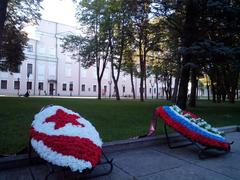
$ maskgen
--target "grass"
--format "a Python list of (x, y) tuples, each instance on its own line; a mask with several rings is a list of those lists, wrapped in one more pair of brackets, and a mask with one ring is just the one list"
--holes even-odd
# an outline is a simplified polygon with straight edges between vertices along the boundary
[[(72, 110), (77, 112), (91, 122), (99, 132), (104, 142), (123, 139), (127, 139), (134, 136), (146, 134), (153, 111), (157, 106), (171, 104), (163, 100), (150, 100), (143, 102), (128, 100), (123, 100), (119, 101), (111, 100), (79, 99), (42, 98), (38, 98), (0, 97), (0, 154), (7, 153), (14, 153), (27, 145), (28, 139), (28, 131), (34, 116), (44, 105), (53, 104), (61, 105)], [(195, 113), (199, 114), (211, 124), (218, 127), (228, 125), (240, 124), (240, 102), (233, 104), (213, 104), (206, 101), (198, 101), (198, 107), (190, 110)], [(158, 132), (162, 133), (161, 120), (158, 126)]]

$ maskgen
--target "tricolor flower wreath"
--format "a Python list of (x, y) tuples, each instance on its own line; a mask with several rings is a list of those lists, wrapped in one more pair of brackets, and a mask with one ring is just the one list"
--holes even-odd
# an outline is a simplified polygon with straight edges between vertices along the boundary
[(223, 132), (219, 131), (218, 129), (214, 128), (209, 124), (205, 121), (196, 115), (192, 113), (184, 111), (183, 111), (178, 107), (175, 105), (173, 106), (162, 106), (157, 109), (157, 112), (162, 119), (169, 125), (185, 136), (189, 138), (193, 141), (197, 142), (203, 145), (205, 145), (219, 149), (222, 149), (227, 151), (230, 150), (230, 143), (226, 141), (226, 139), (222, 136)]
[(78, 114), (70, 110), (60, 106), (49, 106), (37, 114), (36, 114), (30, 131), (31, 145), (40, 156), (40, 157), (53, 164), (64, 167), (70, 167), (72, 171), (77, 171), (81, 172), (86, 169), (91, 169), (96, 166), (100, 159), (102, 152), (102, 141), (100, 138), (98, 133), (93, 125)]

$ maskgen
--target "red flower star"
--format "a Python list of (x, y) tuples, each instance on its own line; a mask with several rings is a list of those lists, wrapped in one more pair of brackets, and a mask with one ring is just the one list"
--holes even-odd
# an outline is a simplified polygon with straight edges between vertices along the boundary
[(47, 118), (44, 122), (54, 122), (55, 124), (54, 128), (57, 129), (64, 127), (66, 124), (71, 123), (73, 125), (77, 125), (75, 126), (79, 125), (83, 127), (84, 127), (84, 125), (78, 122), (76, 119), (80, 118), (80, 117), (74, 114), (69, 114), (60, 109), (58, 109), (55, 114)]

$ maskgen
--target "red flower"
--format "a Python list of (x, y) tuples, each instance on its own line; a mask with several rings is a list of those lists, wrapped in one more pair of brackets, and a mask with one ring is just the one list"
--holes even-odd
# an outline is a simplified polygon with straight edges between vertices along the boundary
[(69, 114), (60, 109), (58, 109), (55, 114), (49, 117), (44, 121), (45, 123), (50, 122), (54, 122), (55, 124), (54, 128), (57, 129), (64, 127), (66, 124), (71, 123), (73, 125), (77, 125), (75, 126), (79, 125), (83, 127), (84, 127), (84, 125), (78, 122), (77, 119), (81, 117), (74, 114)]

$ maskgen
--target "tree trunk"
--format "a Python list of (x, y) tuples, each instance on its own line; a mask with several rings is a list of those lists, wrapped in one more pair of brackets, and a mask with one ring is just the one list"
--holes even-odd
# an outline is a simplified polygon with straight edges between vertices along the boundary
[[(3, 35), (5, 20), (6, 20), (6, 16), (7, 10), (8, 0), (1, 0), (0, 3), (0, 54), (2, 50), (2, 47)], [(1, 53), (0, 55), (1, 57)]]
[(232, 73), (234, 74), (233, 77), (234, 80), (232, 80), (229, 94), (229, 102), (231, 103), (235, 103), (236, 94), (237, 84), (238, 86), (238, 81), (239, 73), (235, 72), (236, 73)]
[(183, 67), (185, 66), (183, 66), (181, 74), (180, 84), (179, 87), (179, 91), (178, 95), (177, 104), (180, 108), (184, 110), (186, 109), (188, 90), (188, 86), (190, 71), (190, 67), (188, 66)]
[(130, 73), (131, 81), (132, 91), (133, 95), (133, 99), (136, 99), (135, 91), (134, 84), (133, 75), (133, 71), (131, 69)]
[(210, 95), (209, 88), (208, 79), (207, 81), (207, 86), (206, 84), (207, 88), (207, 95), (209, 101), (210, 99)]
[(191, 88), (191, 92), (189, 102), (189, 106), (192, 107), (196, 107), (196, 96), (197, 82), (198, 84), (196, 77), (197, 77), (197, 73), (195, 68), (191, 70), (191, 84), (192, 84)]
[(116, 96), (116, 100), (120, 100), (120, 96), (119, 92), (118, 83), (117, 81), (113, 79), (115, 90)]
[(239, 92), (238, 86), (236, 90), (236, 95), (237, 97), (235, 98), (239, 99), (238, 90)]
[(156, 74), (155, 78), (156, 86), (156, 91), (157, 95), (156, 93), (156, 99), (159, 99), (159, 94), (158, 87), (159, 89), (158, 84), (158, 76)]
[(212, 95), (212, 99), (213, 103), (216, 103), (216, 92), (215, 87), (212, 80), (211, 81), (211, 85)]
[[(189, 48), (192, 44), (194, 42), (199, 38), (198, 33), (198, 28), (196, 24), (199, 18), (199, 14), (197, 7), (198, 6), (196, 1), (195, 1), (190, 0), (186, 1), (186, 12), (185, 19), (186, 19), (184, 24), (182, 36), (182, 46)], [(182, 63), (183, 66), (180, 78), (179, 92), (178, 95), (177, 105), (184, 110), (185, 110), (187, 105), (188, 85), (190, 72), (190, 67), (186, 64), (192, 61), (192, 58), (190, 54), (183, 54), (183, 58)]]
[(172, 102), (176, 103), (177, 99), (178, 88), (179, 88), (180, 75), (181, 71), (180, 73), (180, 67), (178, 67), (176, 77), (175, 78), (174, 89), (172, 97)]
[(139, 45), (139, 53), (140, 69), (140, 101), (144, 101), (144, 94), (143, 89), (144, 81), (143, 83), (144, 79), (144, 63), (142, 53), (142, 40), (140, 36)]
[(101, 100), (101, 79), (99, 78), (97, 79), (98, 85), (98, 99)]

